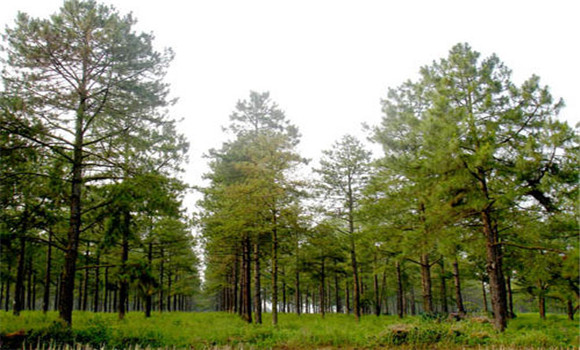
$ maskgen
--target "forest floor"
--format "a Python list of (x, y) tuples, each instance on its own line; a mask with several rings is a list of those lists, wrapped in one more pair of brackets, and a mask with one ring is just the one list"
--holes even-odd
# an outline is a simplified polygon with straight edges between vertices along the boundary
[(65, 349), (60, 344), (83, 344), (87, 347), (74, 346), (69, 349), (179, 349), (183, 348), (192, 349), (351, 349), (460, 349), (467, 348), (482, 349), (578, 349), (580, 345), (580, 322), (567, 320), (564, 315), (549, 314), (546, 320), (540, 320), (538, 314), (521, 314), (509, 323), (507, 330), (502, 333), (496, 332), (485, 317), (473, 317), (458, 321), (417, 316), (400, 319), (395, 316), (364, 316), (358, 324), (352, 315), (327, 314), (324, 319), (319, 315), (308, 314), (299, 316), (292, 314), (279, 314), (279, 326), (273, 327), (269, 313), (264, 315), (264, 325), (245, 324), (237, 315), (225, 313), (155, 313), (147, 320), (142, 313), (129, 313), (123, 321), (118, 320), (117, 314), (110, 313), (74, 312), (72, 329), (65, 328), (58, 320), (57, 312), (24, 311), (18, 318), (5, 311), (0, 311), (0, 334), (4, 348), (22, 347), (17, 343), (26, 340), (26, 349)]

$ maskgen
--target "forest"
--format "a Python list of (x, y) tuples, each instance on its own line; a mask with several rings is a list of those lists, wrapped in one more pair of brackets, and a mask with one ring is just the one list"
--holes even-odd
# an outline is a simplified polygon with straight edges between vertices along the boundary
[[(557, 116), (565, 104), (533, 75), (519, 86), (512, 81), (512, 71), (495, 55), (484, 57), (465, 42), (453, 46), (447, 56), (420, 68), (418, 77), (391, 88), (381, 102), (383, 117), (374, 125), (364, 125), (367, 140), (344, 134), (314, 162), (299, 153), (300, 130), (267, 92), (252, 91), (237, 102), (223, 130), (221, 147), (207, 150), (208, 171), (203, 184), (193, 184), (183, 175), (190, 141), (180, 130), (178, 120), (170, 114), (170, 87), (164, 80), (174, 54), (170, 49), (157, 51), (153, 35), (134, 31), (135, 18), (92, 0), (67, 0), (56, 14), (44, 20), (21, 13), (2, 36), (2, 88), (0, 102), (0, 332), (6, 345), (14, 335), (35, 343), (64, 340), (99, 346), (113, 343), (112, 323), (118, 348), (137, 345), (206, 347), (251, 344), (257, 347), (370, 347), (447, 342), (463, 345), (485, 344), (578, 346), (579, 272), (580, 255), (578, 218), (579, 132)], [(216, 331), (188, 339), (158, 334), (163, 322), (190, 327), (186, 334), (210, 322)], [(184, 207), (184, 197), (194, 192), (200, 197), (195, 208)], [(133, 324), (150, 333), (144, 336), (123, 329)], [(530, 342), (513, 343), (520, 332), (532, 334)], [(564, 333), (550, 337), (541, 334), (543, 326)], [(369, 144), (380, 147), (380, 154), (371, 151)], [(295, 328), (310, 335), (301, 339)], [(316, 327), (327, 332), (315, 337)]]

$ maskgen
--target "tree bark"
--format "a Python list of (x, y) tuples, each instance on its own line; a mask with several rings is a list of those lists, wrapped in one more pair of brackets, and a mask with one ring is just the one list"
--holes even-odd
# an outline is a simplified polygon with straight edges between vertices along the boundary
[(421, 257), (421, 265), (420, 263), (421, 271), (422, 292), (423, 298), (423, 306), (424, 312), (428, 313), (432, 313), (433, 311), (432, 288), (431, 273), (430, 269), (431, 267), (429, 260), (429, 254), (422, 254)]
[[(150, 290), (153, 286), (147, 286), (148, 290), (146, 291), (145, 302), (145, 315), (146, 319), (151, 317), (152, 305), (152, 292), (154, 291)], [(148, 245), (148, 251), (147, 255), (148, 269), (150, 271), (152, 270), (153, 254), (153, 243), (151, 240)]]
[(99, 269), (100, 261), (100, 255), (101, 254), (97, 253), (96, 258), (96, 264), (97, 266), (95, 270), (95, 286), (93, 304), (93, 312), (99, 312), (99, 308), (100, 288), (100, 267)]
[(353, 272), (353, 310), (355, 317), (356, 321), (359, 322), (361, 314), (360, 307), (360, 288), (357, 263), (355, 245), (354, 238), (351, 233), (350, 242), (350, 247), (351, 265)]
[(118, 305), (119, 319), (123, 320), (127, 311), (126, 306), (128, 299), (128, 289), (129, 285), (127, 264), (129, 252), (129, 240), (131, 219), (130, 214), (128, 208), (125, 208), (122, 213), (123, 217), (122, 231), (121, 258), (121, 272), (119, 288), (119, 303)]
[(374, 287), (374, 297), (375, 299), (374, 312), (376, 316), (380, 316), (381, 310), (381, 305), (379, 287), (378, 276), (376, 272), (375, 272), (373, 277), (374, 277), (373, 285)]
[(251, 248), (250, 239), (246, 234), (244, 238), (242, 243), (243, 247), (242, 264), (242, 306), (241, 310), (242, 318), (248, 323), (252, 323), (252, 314), (251, 291), (251, 263), (250, 252)]
[(296, 252), (295, 273), (295, 300), (296, 310), (295, 310), (297, 315), (300, 315), (302, 311), (302, 303), (301, 298), (300, 279), (299, 261), (298, 248), (298, 244), (297, 242), (296, 248)]
[[(489, 207), (481, 212), (481, 216), (483, 227), (483, 232), (486, 239), (486, 257), (487, 263), (486, 268), (489, 279), (492, 309), (494, 316), (494, 325), (497, 330), (503, 332), (507, 325), (507, 297), (505, 279), (503, 275), (501, 246), (498, 240), (497, 229), (493, 227), (490, 211)], [(480, 183), (483, 193), (489, 198), (486, 184), (484, 174), (480, 173)]]
[(325, 259), (323, 256), (321, 263), (320, 280), (319, 290), (319, 294), (320, 312), (323, 319), (325, 316)]
[(507, 287), (508, 301), (508, 305), (509, 307), (508, 312), (508, 316), (511, 320), (512, 319), (516, 317), (513, 307), (513, 295), (511, 285), (511, 276), (507, 274), (506, 281)]
[(273, 219), (272, 240), (272, 256), (271, 260), (272, 264), (272, 283), (271, 287), (272, 293), (272, 323), (274, 326), (278, 324), (278, 285), (278, 251), (277, 224), (277, 213), (274, 209), (273, 215)]
[(441, 283), (441, 290), (440, 288), (441, 294), (441, 298), (442, 312), (446, 314), (449, 313), (447, 298), (446, 278), (445, 273), (444, 262), (442, 259), (440, 263), (441, 271), (440, 277)]
[(159, 313), (163, 312), (164, 306), (164, 297), (163, 293), (164, 279), (164, 250), (165, 249), (161, 248), (160, 253), (161, 258), (160, 265), (160, 273), (159, 280), (160, 278), (159, 285), (159, 298), (158, 303)]
[(404, 308), (403, 297), (404, 293), (403, 290), (401, 272), (400, 264), (397, 260), (396, 265), (397, 287), (397, 310), (398, 316), (399, 318), (403, 318), (404, 314)]
[(340, 294), (340, 289), (336, 261), (334, 261), (334, 281), (335, 293), (336, 309), (336, 313), (342, 313), (342, 308)]
[(567, 303), (567, 316), (570, 321), (572, 321), (574, 320), (574, 316), (575, 312), (572, 300), (568, 299), (566, 305)]
[[(89, 274), (89, 269), (85, 267), (84, 276), (84, 286), (83, 297), (82, 310), (85, 311), (87, 310), (88, 302), (88, 296)], [(89, 264), (89, 250), (90, 244), (87, 244), (87, 248), (85, 252), (85, 265), (88, 266)]]
[(46, 271), (44, 284), (43, 303), (43, 313), (47, 312), (49, 308), (50, 298), (51, 271), (52, 266), (52, 243), (53, 233), (52, 229), (48, 229), (48, 238), (47, 255), (45, 273)]
[(79, 88), (80, 93), (79, 104), (76, 116), (75, 139), (73, 150), (72, 174), (71, 183), (70, 212), (69, 227), (67, 238), (67, 244), (65, 248), (65, 261), (61, 277), (61, 281), (59, 301), (59, 317), (70, 326), (72, 325), (72, 318), (74, 289), (79, 240), (81, 229), (81, 200), (83, 181), (83, 144), (84, 134), (83, 127), (85, 115), (87, 94), (83, 76), (83, 83)]
[(489, 311), (487, 303), (487, 294), (485, 288), (485, 284), (483, 280), (481, 282), (482, 288), (482, 292), (483, 304), (484, 312), (486, 313), (490, 312)]
[(24, 307), (24, 295), (25, 261), (26, 239), (24, 235), (25, 232), (22, 232), (19, 241), (20, 242), (19, 249), (18, 261), (17, 270), (17, 274), (14, 292), (13, 316), (19, 316)]
[(453, 272), (455, 288), (455, 292), (456, 302), (457, 312), (461, 315), (465, 315), (466, 313), (463, 302), (461, 288), (459, 270), (457, 258), (453, 263)]
[(254, 242), (254, 298), (255, 318), (254, 322), (257, 324), (262, 324), (262, 313), (261, 290), (260, 281), (261, 277), (260, 266), (260, 260), (259, 239), (256, 239), (256, 242)]

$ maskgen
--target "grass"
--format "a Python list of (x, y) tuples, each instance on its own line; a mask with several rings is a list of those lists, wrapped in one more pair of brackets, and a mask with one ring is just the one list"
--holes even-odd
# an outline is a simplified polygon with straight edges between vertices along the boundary
[(523, 314), (511, 321), (505, 333), (497, 333), (489, 323), (479, 323), (472, 320), (454, 321), (440, 321), (419, 317), (410, 317), (400, 320), (395, 316), (364, 316), (358, 324), (351, 315), (328, 315), (322, 320), (319, 315), (309, 315), (279, 314), (279, 327), (271, 326), (270, 314), (264, 314), (264, 325), (248, 325), (235, 315), (224, 313), (172, 313), (154, 314), (147, 320), (142, 313), (129, 313), (123, 321), (119, 321), (116, 314), (81, 312), (74, 312), (72, 331), (59, 322), (56, 312), (50, 312), (45, 315), (41, 312), (27, 311), (16, 317), (6, 312), (0, 311), (0, 335), (24, 330), (28, 344), (54, 344), (75, 343), (87, 344), (95, 348), (120, 349), (136, 346), (155, 348), (167, 347), (204, 349), (225, 348), (300, 348), (385, 348), (396, 346), (411, 348), (462, 348), (466, 347), (513, 348), (564, 348), (577, 349), (580, 345), (579, 322), (567, 320), (563, 315), (549, 315), (546, 321), (540, 320), (537, 314)]

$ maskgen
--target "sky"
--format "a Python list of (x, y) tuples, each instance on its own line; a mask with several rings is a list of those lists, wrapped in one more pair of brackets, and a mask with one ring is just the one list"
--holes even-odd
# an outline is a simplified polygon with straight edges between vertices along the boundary
[[(155, 34), (157, 48), (171, 47), (177, 53), (165, 80), (171, 85), (172, 96), (180, 99), (169, 112), (177, 118), (184, 118), (179, 129), (190, 141), (190, 159), (183, 177), (191, 185), (202, 185), (201, 175), (209, 170), (203, 155), (211, 148), (219, 148), (228, 136), (222, 132), (238, 100), (248, 98), (250, 90), (270, 92), (272, 98), (301, 131), (302, 139), (299, 150), (303, 156), (316, 160), (322, 151), (347, 132), (365, 140), (361, 124), (378, 125), (382, 116), (380, 101), (390, 88), (395, 88), (408, 79), (416, 80), (420, 67), (445, 57), (454, 44), (466, 42), (485, 57), (495, 53), (513, 72), (512, 80), (519, 85), (533, 74), (541, 76), (541, 83), (549, 86), (554, 97), (565, 99), (566, 106), (559, 115), (573, 125), (580, 122), (580, 57), (578, 7), (577, 1), (457, 0), (385, 0), (381, 1), (303, 0), (284, 1), (272, 0), (168, 0), (160, 1), (138, 0), (102, 0), (125, 14), (131, 11), (138, 22), (136, 30)], [(6, 25), (12, 26), (18, 10), (42, 19), (57, 11), (62, 4), (60, 0), (3, 0), (0, 5), (0, 26), (3, 32)], [(196, 195), (189, 195), (185, 202), (191, 211)]]

